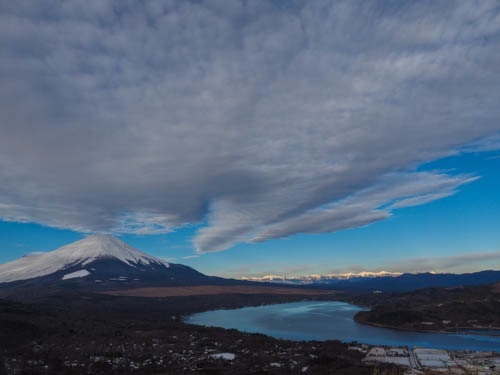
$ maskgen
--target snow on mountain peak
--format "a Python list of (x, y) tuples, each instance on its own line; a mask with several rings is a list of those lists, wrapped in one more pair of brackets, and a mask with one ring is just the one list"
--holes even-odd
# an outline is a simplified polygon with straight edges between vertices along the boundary
[(83, 239), (59, 248), (50, 252), (27, 256), (18, 259), (11, 262), (0, 265), (0, 283), (29, 279), (46, 275), (77, 265), (85, 266), (93, 261), (101, 259), (115, 259), (125, 263), (130, 266), (141, 265), (160, 264), (169, 268), (169, 263), (144, 253), (127, 244), (118, 238), (108, 235), (104, 235), (98, 234), (89, 236)]
[(110, 258), (115, 258), (129, 265), (140, 264), (161, 263), (167, 265), (169, 264), (157, 258), (148, 255), (138, 250), (115, 237), (108, 235), (103, 235), (99, 234), (89, 236), (81, 240), (62, 247), (52, 252), (53, 254), (67, 259), (69, 263), (81, 263), (85, 265), (97, 259)]

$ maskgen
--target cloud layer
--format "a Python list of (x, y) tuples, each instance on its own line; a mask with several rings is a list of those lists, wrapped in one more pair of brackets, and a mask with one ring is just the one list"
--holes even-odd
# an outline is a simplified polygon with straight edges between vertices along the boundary
[[(256, 1), (205, 1), (137, 1), (7, 2), (0, 6), (0, 219), (26, 221), (77, 230), (131, 233), (161, 233), (189, 223), (206, 223), (193, 240), (198, 251), (222, 251), (239, 242), (255, 242), (302, 233), (322, 233), (364, 225), (387, 218), (393, 209), (429, 202), (454, 193), (459, 186), (472, 181), (475, 177), (415, 170), (420, 163), (463, 151), (497, 148), (500, 128), (500, 11), (496, 2), (421, 2), (415, 3), (303, 1), (288, 2)], [(490, 136), (493, 141), (476, 143)]]

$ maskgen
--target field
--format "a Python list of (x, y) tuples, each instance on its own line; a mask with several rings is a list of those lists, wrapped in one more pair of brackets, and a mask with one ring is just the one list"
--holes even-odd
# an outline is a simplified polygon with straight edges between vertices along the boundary
[(137, 288), (125, 290), (110, 291), (102, 292), (104, 294), (117, 296), (140, 297), (150, 297), (157, 298), (174, 297), (189, 296), (208, 295), (231, 294), (237, 294), (252, 295), (256, 294), (277, 295), (293, 295), (316, 296), (332, 295), (338, 293), (330, 290), (320, 290), (277, 287), (245, 285), (235, 286), (210, 285), (204, 286), (167, 287), (155, 287)]

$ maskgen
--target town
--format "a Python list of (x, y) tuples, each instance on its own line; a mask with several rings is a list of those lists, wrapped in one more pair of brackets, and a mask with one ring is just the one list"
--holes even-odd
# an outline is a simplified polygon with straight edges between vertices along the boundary
[(367, 363), (392, 363), (407, 368), (406, 374), (427, 374), (431, 373), (460, 374), (500, 374), (500, 353), (496, 352), (466, 351), (454, 351), (441, 349), (417, 347), (413, 348), (403, 347), (371, 347), (367, 345), (360, 346), (351, 346), (350, 350), (357, 350), (366, 355), (363, 361)]

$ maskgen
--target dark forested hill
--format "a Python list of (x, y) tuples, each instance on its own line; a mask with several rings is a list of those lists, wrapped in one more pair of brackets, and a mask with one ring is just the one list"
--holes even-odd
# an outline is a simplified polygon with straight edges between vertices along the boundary
[(356, 317), (357, 322), (386, 325), (399, 328), (423, 330), (455, 330), (459, 328), (492, 329), (500, 329), (500, 283), (484, 286), (472, 286), (452, 288), (430, 288), (402, 294), (381, 297), (380, 303), (375, 305), (372, 310), (358, 313)]

